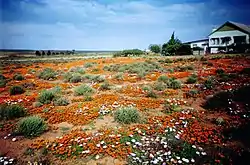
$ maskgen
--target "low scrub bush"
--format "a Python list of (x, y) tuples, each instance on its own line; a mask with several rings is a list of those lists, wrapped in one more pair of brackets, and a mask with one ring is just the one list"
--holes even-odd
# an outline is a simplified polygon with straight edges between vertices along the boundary
[(85, 66), (83, 67), (88, 68), (92, 67), (97, 64), (94, 62), (88, 62), (83, 65)]
[(181, 87), (181, 81), (177, 80), (173, 78), (171, 78), (170, 80), (169, 78), (168, 87), (169, 88), (176, 89), (180, 89)]
[(123, 80), (123, 73), (118, 73), (114, 75), (114, 78), (117, 80)]
[(73, 83), (77, 83), (82, 81), (82, 78), (80, 74), (73, 74), (71, 78), (70, 77), (70, 82)]
[(0, 80), (6, 80), (6, 77), (4, 75), (0, 74)]
[(174, 113), (172, 112), (177, 112), (181, 110), (180, 106), (172, 104), (172, 105), (168, 103), (165, 103), (164, 108), (164, 113), (169, 114)]
[(192, 74), (194, 75), (189, 76), (186, 82), (188, 84), (193, 84), (197, 82), (197, 75), (196, 75)]
[(17, 132), (22, 134), (26, 137), (30, 138), (35, 137), (40, 135), (47, 129), (47, 125), (44, 120), (40, 117), (36, 116), (28, 116), (30, 117), (26, 117), (19, 121), (17, 125)]
[(153, 84), (153, 88), (158, 91), (162, 91), (166, 89), (167, 85), (165, 83), (161, 82), (156, 82)]
[(38, 102), (39, 102), (43, 104), (47, 104), (51, 103), (54, 98), (55, 98), (56, 94), (56, 92), (55, 91), (51, 89), (52, 90), (43, 90), (39, 96), (38, 97)]
[(117, 121), (117, 122), (125, 124), (136, 123), (140, 122), (140, 115), (137, 109), (133, 107), (122, 107), (115, 111), (114, 116), (115, 121)]
[(20, 81), (26, 79), (20, 74), (15, 74), (13, 77), (14, 80), (16, 80)]
[(87, 96), (91, 95), (96, 91), (91, 87), (87, 85), (83, 84), (82, 85), (75, 87), (74, 92), (74, 94), (78, 96), (82, 95)]
[(70, 82), (71, 78), (73, 77), (73, 73), (69, 72), (66, 72), (63, 76), (64, 81), (69, 82)]
[(0, 79), (0, 88), (6, 87), (6, 83), (7, 83), (5, 79)]
[(208, 89), (212, 89), (213, 88), (215, 84), (215, 80), (214, 77), (209, 77), (206, 81), (205, 79), (204, 86)]
[(216, 72), (216, 74), (220, 75), (225, 73), (226, 72), (222, 69), (217, 69)]
[(95, 82), (100, 83), (105, 81), (105, 77), (100, 75), (96, 75), (91, 77), (91, 81)]
[(25, 92), (24, 88), (21, 86), (12, 86), (9, 91), (10, 93), (10, 95), (14, 95), (21, 94)]
[(85, 72), (84, 68), (78, 67), (72, 67), (72, 69), (71, 67), (69, 71), (72, 72), (81, 74), (85, 74)]
[(169, 79), (167, 76), (163, 75), (161, 76), (156, 80), (160, 82), (168, 83)]
[(53, 79), (51, 80), (56, 79), (56, 77), (57, 73), (52, 69), (50, 68), (46, 68), (38, 74), (38, 78), (45, 80), (50, 80)]
[(157, 94), (152, 90), (147, 90), (147, 92), (146, 96), (149, 97), (153, 98), (157, 98)]
[(60, 97), (58, 98), (53, 101), (54, 105), (59, 106), (67, 106), (69, 104), (69, 100), (66, 98), (64, 97)]
[(13, 119), (25, 116), (26, 114), (25, 108), (23, 106), (17, 105), (11, 105), (4, 104), (0, 105), (0, 119), (2, 120), (6, 120)]
[(110, 83), (106, 81), (100, 85), (100, 90), (110, 90), (111, 88), (111, 84), (108, 84)]

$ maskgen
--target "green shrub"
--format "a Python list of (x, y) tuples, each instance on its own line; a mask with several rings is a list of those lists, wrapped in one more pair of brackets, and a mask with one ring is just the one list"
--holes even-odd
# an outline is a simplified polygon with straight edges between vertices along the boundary
[(161, 76), (156, 80), (160, 82), (168, 83), (169, 79), (167, 76), (163, 75)]
[(72, 74), (74, 75), (70, 78), (70, 82), (73, 83), (77, 83), (82, 81), (82, 78), (80, 74)]
[(0, 80), (0, 88), (1, 88), (5, 87), (7, 82), (5, 81), (7, 80), (1, 79)]
[(212, 89), (214, 87), (215, 83), (215, 79), (213, 77), (209, 77), (206, 81), (205, 79), (204, 86), (208, 89)]
[(17, 105), (11, 105), (4, 104), (0, 105), (0, 118), (1, 120), (5, 119), (9, 120), (7, 119), (12, 119), (22, 117), (26, 115), (26, 112), (23, 106)]
[(81, 74), (85, 74), (85, 70), (83, 68), (79, 67), (72, 67), (72, 69), (71, 67), (69, 71), (72, 72)]
[(38, 97), (38, 102), (42, 103), (43, 104), (47, 104), (51, 103), (51, 101), (55, 98), (56, 94), (53, 90), (43, 90), (39, 96)]
[(133, 107), (122, 107), (115, 111), (114, 116), (115, 121), (119, 122), (120, 123), (127, 124), (140, 122), (140, 115), (137, 109)]
[(168, 114), (172, 114), (171, 113), (180, 111), (181, 109), (179, 105), (176, 105), (172, 104), (172, 105), (168, 103), (165, 103), (164, 108), (164, 113)]
[(123, 73), (118, 73), (114, 75), (114, 78), (118, 80), (123, 80)]
[(192, 75), (190, 76), (189, 76), (186, 82), (188, 84), (193, 84), (197, 82), (197, 75)]
[(148, 90), (147, 93), (147, 95), (145, 96), (153, 98), (157, 98), (157, 94), (152, 90)]
[(25, 92), (26, 91), (22, 88), (24, 87), (18, 86), (12, 86), (10, 89), (10, 95), (12, 95), (21, 94)]
[(100, 90), (110, 90), (111, 88), (111, 84), (110, 86), (109, 82), (106, 81), (100, 85)]
[(90, 96), (85, 96), (84, 99), (84, 101), (92, 101), (94, 99)]
[(250, 68), (243, 68), (241, 72), (239, 73), (244, 74), (250, 75)]
[(56, 79), (56, 77), (57, 73), (52, 69), (50, 68), (46, 68), (38, 74), (38, 77), (41, 79), (48, 80), (52, 79)]
[(6, 77), (4, 75), (0, 74), (0, 80), (6, 80)]
[(104, 82), (105, 81), (105, 77), (100, 75), (95, 75), (97, 76), (92, 76), (91, 80), (94, 82), (101, 83), (99, 82)]
[(196, 98), (199, 93), (199, 91), (195, 89), (191, 89), (190, 91), (186, 92), (187, 97), (191, 97)]
[(91, 87), (87, 85), (83, 84), (82, 85), (75, 87), (74, 92), (74, 94), (78, 96), (81, 95), (88, 96), (94, 93), (96, 91)]
[(167, 87), (165, 83), (161, 82), (156, 82), (153, 84), (153, 88), (158, 91), (162, 91), (166, 89), (166, 87)]
[(35, 107), (41, 107), (43, 104), (40, 102), (34, 102), (33, 105)]
[(53, 101), (54, 105), (59, 106), (67, 106), (69, 104), (69, 100), (68, 99), (63, 97), (60, 97), (58, 98)]
[(26, 79), (20, 74), (15, 74), (13, 77), (14, 80), (16, 80), (20, 81)]
[(73, 77), (73, 73), (69, 72), (66, 72), (63, 76), (64, 81), (69, 82), (70, 82), (71, 78)]
[(217, 69), (216, 72), (216, 74), (220, 75), (225, 73), (226, 72), (222, 69)]
[(223, 118), (222, 117), (218, 117), (216, 120), (216, 124), (219, 125), (223, 125), (225, 122)]
[(85, 69), (86, 68), (89, 68), (95, 65), (97, 63), (93, 62), (88, 62), (84, 64)]
[(40, 135), (47, 129), (47, 125), (41, 117), (35, 116), (28, 116), (30, 117), (26, 117), (19, 121), (17, 125), (17, 132), (22, 134), (26, 137), (35, 137)]
[(170, 80), (169, 78), (168, 88), (176, 89), (180, 89), (181, 87), (181, 81), (177, 80), (173, 78), (171, 78)]

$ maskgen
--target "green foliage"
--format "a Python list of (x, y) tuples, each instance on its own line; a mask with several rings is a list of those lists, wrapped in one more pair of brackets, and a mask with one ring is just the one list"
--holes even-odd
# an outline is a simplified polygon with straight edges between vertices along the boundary
[(7, 83), (5, 79), (0, 79), (0, 88), (2, 88), (6, 86), (6, 82)]
[(16, 80), (20, 81), (26, 79), (20, 74), (15, 74), (13, 77), (14, 80)]
[(63, 76), (64, 81), (69, 82), (70, 82), (71, 78), (73, 77), (73, 73), (69, 72), (66, 72)]
[(56, 79), (56, 77), (57, 73), (51, 68), (47, 68), (43, 69), (43, 71), (39, 72), (38, 77), (41, 79), (48, 80), (52, 79)]
[(90, 96), (85, 96), (84, 99), (84, 101), (92, 101), (94, 99)]
[(75, 73), (77, 74), (73, 74), (71, 78), (70, 77), (70, 82), (73, 83), (77, 83), (82, 81), (82, 76), (78, 73), (79, 74)]
[(212, 110), (210, 109), (217, 109), (224, 108), (228, 106), (228, 98), (229, 100), (232, 96), (232, 93), (231, 92), (221, 91), (217, 93), (212, 97), (207, 99), (203, 106), (204, 106), (204, 108)]
[(196, 83), (198, 79), (197, 80), (197, 75), (196, 75), (192, 74), (194, 75), (189, 76), (186, 82), (188, 84), (192, 84)]
[(220, 75), (225, 73), (226, 72), (222, 69), (217, 69), (216, 72), (216, 74)]
[(149, 50), (155, 53), (160, 53), (161, 51), (161, 46), (156, 44), (153, 44), (149, 45)]
[(70, 68), (69, 72), (72, 72), (81, 74), (85, 74), (85, 70), (83, 68), (79, 67), (73, 67), (71, 68)]
[(32, 138), (40, 135), (47, 129), (47, 125), (41, 117), (37, 116), (30, 116), (22, 119), (17, 123), (17, 132), (22, 134), (26, 137)]
[(192, 50), (190, 46), (190, 45), (181, 44), (180, 46), (176, 51), (176, 55), (191, 55), (192, 54)]
[(54, 105), (59, 106), (67, 106), (69, 104), (69, 100), (66, 98), (64, 97), (60, 97), (58, 98), (53, 101)]
[(137, 109), (133, 107), (123, 107), (119, 108), (119, 109), (115, 111), (114, 116), (115, 121), (117, 121), (117, 122), (125, 124), (136, 123), (140, 122), (140, 115)]
[(161, 82), (168, 83), (169, 79), (167, 76), (163, 75), (161, 76), (159, 76), (157, 80), (159, 82)]
[(222, 117), (218, 117), (216, 120), (216, 124), (219, 125), (223, 125), (225, 122), (223, 118)]
[(192, 89), (186, 93), (187, 97), (189, 97), (196, 98), (199, 93), (200, 92), (196, 89)]
[(145, 53), (141, 50), (137, 49), (127, 49), (129, 50), (125, 50), (118, 52), (117, 52), (112, 56), (117, 57), (126, 57), (130, 55), (134, 56), (138, 56), (143, 54)]
[(43, 104), (40, 102), (34, 102), (33, 105), (35, 107), (41, 107)]
[(101, 75), (95, 75), (91, 77), (91, 81), (95, 82), (100, 83), (105, 81), (105, 77)]
[(147, 90), (146, 96), (149, 97), (153, 98), (157, 98), (157, 94), (152, 90)]
[(175, 39), (174, 33), (174, 31), (170, 39), (167, 43), (163, 44), (162, 49), (162, 55), (166, 56), (171, 55), (176, 55), (177, 50), (182, 46), (180, 45), (182, 45), (180, 40), (176, 38)]
[(108, 81), (106, 81), (100, 85), (100, 90), (110, 90), (111, 88), (111, 83), (110, 85)]
[(47, 104), (51, 103), (51, 101), (55, 98), (56, 94), (55, 90), (51, 90), (53, 89), (49, 90), (43, 90), (39, 96), (38, 97), (38, 102), (39, 102), (43, 104)]
[(168, 84), (168, 88), (176, 89), (180, 89), (181, 87), (181, 81), (177, 80), (173, 78), (170, 78)]
[(166, 104), (165, 102), (164, 109), (164, 113), (169, 114), (174, 113), (172, 112), (177, 112), (181, 110), (180, 106), (174, 104), (170, 104), (167, 102)]
[(10, 93), (10, 95), (15, 95), (24, 93), (25, 91), (22, 86), (12, 86), (9, 91)]
[(123, 73), (118, 73), (114, 75), (114, 78), (118, 80), (123, 80)]
[(206, 81), (205, 79), (204, 86), (208, 89), (212, 89), (213, 88), (215, 84), (215, 80), (214, 77), (209, 77)]
[(0, 74), (0, 80), (6, 80), (6, 77), (4, 75)]
[(243, 68), (241, 72), (241, 74), (245, 74), (250, 75), (250, 68)]
[(83, 65), (85, 66), (83, 67), (88, 68), (92, 67), (97, 64), (94, 62), (88, 62)]
[(158, 91), (162, 91), (166, 89), (167, 87), (167, 85), (163, 82), (156, 82), (153, 84), (153, 88)]
[(26, 112), (23, 106), (17, 105), (13, 105), (1, 104), (0, 107), (0, 119), (2, 120), (7, 119), (5, 120), (13, 119), (25, 116), (26, 114)]
[(91, 87), (87, 85), (83, 84), (82, 85), (75, 87), (74, 92), (75, 95), (80, 96), (81, 95), (88, 96), (94, 93), (96, 91)]

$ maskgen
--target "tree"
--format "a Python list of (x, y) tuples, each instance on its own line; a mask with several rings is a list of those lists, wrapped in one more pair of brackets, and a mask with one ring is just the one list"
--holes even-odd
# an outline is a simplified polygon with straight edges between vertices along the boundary
[(45, 55), (45, 51), (42, 51), (42, 55)]
[(178, 48), (180, 49), (177, 49), (176, 54), (181, 55), (191, 55), (192, 54), (192, 50), (190, 46), (191, 45), (187, 45), (183, 44)]
[(155, 53), (160, 53), (161, 51), (161, 46), (156, 44), (153, 44), (149, 45), (149, 50)]
[(35, 52), (36, 56), (41, 56), (41, 52), (39, 51), (37, 51)]
[(51, 55), (51, 51), (49, 50), (48, 49), (47, 55)]
[(181, 47), (182, 44), (180, 40), (176, 38), (175, 37), (174, 31), (169, 41), (168, 42), (163, 44), (162, 49), (162, 55), (166, 56), (169, 55), (176, 55), (177, 50)]

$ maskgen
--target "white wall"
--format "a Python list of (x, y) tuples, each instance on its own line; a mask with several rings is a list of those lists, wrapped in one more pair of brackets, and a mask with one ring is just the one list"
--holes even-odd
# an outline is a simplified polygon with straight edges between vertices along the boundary
[[(247, 42), (248, 44), (249, 42), (249, 35), (238, 30), (234, 30), (230, 31), (221, 31), (215, 32), (209, 36), (209, 46), (215, 46), (219, 44), (214, 44), (216, 45), (212, 44), (212, 43), (210, 39), (213, 38), (220, 38), (227, 37), (231, 37), (231, 41), (227, 44), (231, 44), (234, 43), (233, 38), (233, 36), (246, 36)], [(221, 45), (220, 43), (219, 45)], [(224, 46), (223, 44), (222, 46)]]
[(201, 45), (204, 44), (208, 43), (206, 42), (208, 41), (202, 41), (200, 42), (195, 42), (190, 44), (190, 46), (191, 48), (198, 47), (204, 48), (205, 47)]

